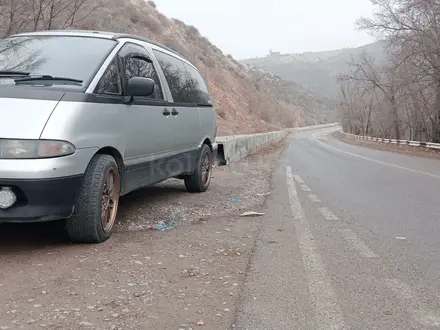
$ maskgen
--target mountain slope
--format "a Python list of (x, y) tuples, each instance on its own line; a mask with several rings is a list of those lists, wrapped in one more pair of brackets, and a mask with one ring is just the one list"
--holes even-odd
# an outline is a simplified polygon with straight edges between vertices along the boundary
[(339, 88), (336, 82), (337, 75), (344, 73), (348, 70), (348, 65), (352, 56), (356, 57), (360, 55), (364, 52), (374, 57), (380, 61), (384, 59), (384, 45), (381, 41), (356, 48), (347, 48), (338, 50), (318, 52), (308, 52), (300, 54), (285, 54), (273, 53), (261, 58), (254, 58), (241, 61), (242, 63), (257, 67), (281, 76), (281, 78), (294, 82), (301, 85), (305, 88), (318, 95), (332, 99), (336, 98), (339, 92)]
[(217, 112), (220, 134), (259, 132), (300, 125), (326, 122), (334, 119), (332, 107), (303, 88), (293, 83), (283, 81), (272, 74), (252, 69), (223, 54), (221, 50), (211, 44), (207, 38), (203, 37), (195, 27), (187, 25), (176, 19), (169, 19), (156, 10), (154, 2), (141, 0), (126, 1), (122, 0), (114, 0), (105, 2), (105, 6), (94, 11), (85, 19), (74, 25), (75, 28), (114, 31), (141, 35), (163, 44), (177, 51), (197, 66), (207, 80), (209, 88), (212, 93)]
[(322, 123), (332, 119), (334, 106), (325, 99), (321, 99), (296, 83), (283, 81), (275, 75), (241, 64), (209, 42), (207, 38), (203, 37), (195, 27), (187, 25), (176, 19), (169, 19), (158, 11), (153, 1), (133, 0), (33, 0), (31, 5), (29, 0), (5, 0), (0, 2), (0, 37), (20, 32), (53, 29), (80, 29), (110, 31), (140, 35), (161, 43), (177, 51), (197, 66), (206, 79), (216, 107), (220, 134), (259, 132), (306, 124)]

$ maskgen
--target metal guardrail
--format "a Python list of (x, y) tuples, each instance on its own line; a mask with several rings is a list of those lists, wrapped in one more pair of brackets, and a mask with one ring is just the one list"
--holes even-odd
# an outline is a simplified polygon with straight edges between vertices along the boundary
[(355, 139), (366, 140), (377, 142), (394, 144), (403, 145), (407, 145), (415, 147), (420, 147), (437, 150), (440, 150), (440, 143), (422, 142), (420, 141), (402, 140), (393, 139), (381, 138), (366, 136), (356, 135), (350, 133), (342, 132), (344, 131), (341, 132), (347, 136), (355, 138)]

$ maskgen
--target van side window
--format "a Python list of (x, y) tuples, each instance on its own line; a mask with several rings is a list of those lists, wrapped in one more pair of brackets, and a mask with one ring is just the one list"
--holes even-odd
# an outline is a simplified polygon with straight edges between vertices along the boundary
[(212, 106), (211, 98), (207, 87), (204, 80), (199, 72), (195, 68), (188, 64), (184, 62), (184, 66), (187, 72), (187, 97), (191, 103), (196, 103), (199, 105)]
[(123, 86), (126, 87), (128, 80), (134, 77), (143, 77), (152, 79), (155, 83), (155, 91), (152, 96), (148, 97), (148, 99), (153, 99), (164, 100), (159, 77), (153, 64), (150, 59), (151, 57), (146, 48), (140, 45), (127, 41), (118, 53), (118, 57), (121, 58), (123, 78)]
[(160, 87), (160, 81), (154, 67), (153, 63), (149, 62), (145, 59), (134, 56), (128, 56), (125, 61), (125, 77), (127, 82), (133, 77), (140, 77), (151, 78), (155, 83), (155, 91), (153, 95), (148, 98), (150, 98), (163, 100), (163, 96), (162, 91)]
[(95, 89), (95, 93), (97, 94), (118, 95), (122, 95), (122, 88), (121, 77), (119, 68), (118, 63), (116, 58), (114, 58), (109, 65), (97, 85)]
[(171, 56), (160, 51), (152, 50), (159, 63), (164, 74), (171, 92), (174, 102), (187, 103), (195, 103), (188, 96), (187, 89), (187, 75), (186, 70), (182, 61), (173, 56)]

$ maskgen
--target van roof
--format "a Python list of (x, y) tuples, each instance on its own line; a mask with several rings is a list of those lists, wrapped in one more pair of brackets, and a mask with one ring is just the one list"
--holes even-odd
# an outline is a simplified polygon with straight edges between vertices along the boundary
[(15, 34), (10, 37), (23, 36), (45, 35), (68, 36), (93, 37), (96, 38), (111, 39), (115, 40), (123, 38), (128, 38), (136, 40), (143, 41), (156, 46), (160, 47), (181, 57), (184, 58), (181, 54), (170, 48), (159, 43), (153, 41), (147, 38), (141, 37), (136, 35), (128, 34), (116, 33), (104, 31), (84, 30), (76, 30), (71, 29), (67, 30), (51, 30), (32, 32), (28, 32)]

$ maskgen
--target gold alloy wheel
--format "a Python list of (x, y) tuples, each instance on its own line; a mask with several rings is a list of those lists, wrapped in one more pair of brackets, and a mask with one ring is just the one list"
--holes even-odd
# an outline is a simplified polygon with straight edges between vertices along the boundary
[(111, 167), (107, 172), (105, 177), (104, 186), (102, 191), (101, 202), (101, 219), (103, 230), (108, 233), (113, 228), (116, 218), (119, 200), (120, 186), (120, 178), (117, 168)]

